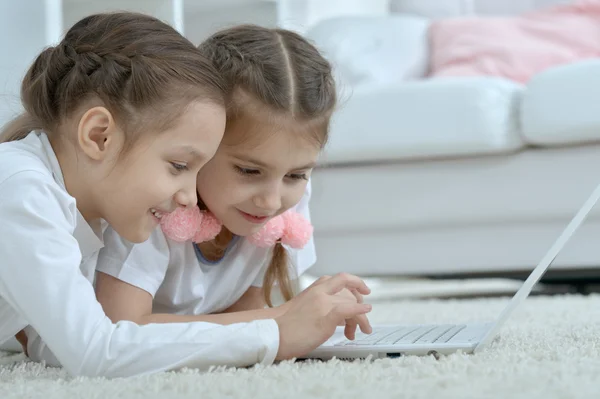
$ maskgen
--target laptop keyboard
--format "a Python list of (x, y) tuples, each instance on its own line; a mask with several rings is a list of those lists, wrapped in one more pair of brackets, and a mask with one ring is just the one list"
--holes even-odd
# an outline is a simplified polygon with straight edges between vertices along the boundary
[(412, 344), (443, 343), (447, 342), (467, 326), (463, 325), (424, 325), (422, 326), (390, 327), (379, 328), (369, 335), (360, 333), (356, 333), (356, 339), (352, 341), (346, 339), (336, 344), (336, 346), (375, 345)]

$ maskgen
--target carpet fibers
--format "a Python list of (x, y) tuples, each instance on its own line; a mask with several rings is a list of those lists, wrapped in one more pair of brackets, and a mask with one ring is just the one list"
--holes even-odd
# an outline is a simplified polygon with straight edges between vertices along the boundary
[[(62, 369), (46, 368), (39, 364), (24, 361), (22, 355), (0, 354), (0, 399), (25, 398), (63, 399), (70, 398), (311, 398), (380, 398), (387, 397), (410, 398), (597, 398), (600, 388), (600, 295), (584, 296), (531, 296), (515, 313), (501, 331), (501, 338), (487, 350), (476, 355), (455, 354), (437, 360), (432, 357), (413, 357), (367, 361), (346, 362), (335, 360), (328, 362), (282, 363), (274, 366), (243, 369), (216, 369), (205, 373), (189, 370), (125, 379), (71, 378)], [(484, 321), (494, 319), (507, 303), (508, 298), (451, 300), (383, 300), (375, 303), (371, 318), (373, 323), (398, 322), (407, 323)]]

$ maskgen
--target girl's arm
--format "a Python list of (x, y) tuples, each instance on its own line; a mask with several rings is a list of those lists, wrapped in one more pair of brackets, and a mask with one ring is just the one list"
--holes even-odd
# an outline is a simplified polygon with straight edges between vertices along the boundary
[(279, 346), (279, 327), (275, 320), (258, 320), (250, 323), (222, 325), (203, 322), (140, 325), (125, 321), (114, 324), (106, 315), (97, 301), (93, 287), (79, 269), (82, 259), (79, 245), (73, 235), (75, 207), (74, 201), (59, 188), (49, 175), (34, 171), (25, 171), (0, 182), (0, 221), (0, 252), (2, 259), (0, 270), (0, 308), (4, 317), (0, 322), (0, 339), (6, 339), (28, 324), (34, 328), (50, 350), (71, 375), (122, 377), (187, 367), (203, 369), (220, 365), (244, 367), (258, 363), (269, 364), (275, 360)]
[(273, 319), (283, 314), (286, 309), (285, 305), (273, 308), (264, 308), (260, 303), (262, 292), (260, 288), (251, 287), (237, 303), (233, 305), (223, 313), (200, 315), (185, 315), (152, 313), (152, 305), (153, 299), (151, 294), (140, 288), (129, 284), (102, 272), (98, 272), (96, 279), (96, 295), (108, 317), (114, 322), (122, 320), (129, 320), (141, 325), (153, 323), (177, 323), (201, 321), (224, 325), (267, 319)]
[(262, 287), (251, 286), (240, 298), (240, 299), (228, 308), (221, 313), (228, 313), (259, 309), (265, 308), (267, 305), (264, 299)]

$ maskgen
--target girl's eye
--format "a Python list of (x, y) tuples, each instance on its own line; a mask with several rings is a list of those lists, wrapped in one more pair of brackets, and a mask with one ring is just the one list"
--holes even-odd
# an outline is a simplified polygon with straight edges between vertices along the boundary
[(243, 168), (244, 167), (234, 166), (235, 170), (240, 174), (245, 176), (252, 175), (256, 175), (260, 174), (260, 171), (255, 169)]
[(308, 178), (306, 174), (290, 174), (287, 176), (291, 179), (296, 180), (308, 180)]
[(183, 164), (174, 162), (170, 162), (175, 171), (178, 172), (186, 171), (188, 168), (186, 164)]

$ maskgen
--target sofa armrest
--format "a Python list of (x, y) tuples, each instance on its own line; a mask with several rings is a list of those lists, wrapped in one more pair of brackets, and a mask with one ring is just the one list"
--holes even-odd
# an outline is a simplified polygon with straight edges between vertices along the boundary
[(600, 113), (597, 108), (600, 103), (600, 58), (551, 68), (533, 77), (528, 84), (522, 100), (521, 113), (522, 134), (527, 142), (532, 144), (552, 146), (568, 144), (575, 144), (587, 142), (600, 141)]
[(429, 20), (418, 16), (398, 15), (394, 16), (344, 16), (321, 21), (307, 31), (306, 35), (323, 53), (334, 66), (337, 78), (341, 84), (360, 85), (364, 84), (397, 82), (424, 77), (427, 72), (428, 66), (428, 35)]

